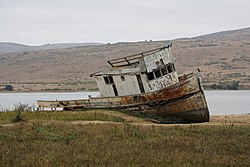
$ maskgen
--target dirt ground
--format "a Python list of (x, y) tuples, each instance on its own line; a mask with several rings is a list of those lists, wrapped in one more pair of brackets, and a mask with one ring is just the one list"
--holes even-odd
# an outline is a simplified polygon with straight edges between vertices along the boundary
[[(230, 126), (239, 125), (250, 125), (250, 114), (234, 115), (214, 115), (210, 116), (210, 121), (205, 123), (201, 123), (185, 124), (162, 124), (156, 123), (152, 120), (148, 119), (144, 119), (136, 117), (130, 116), (126, 114), (118, 112), (113, 112), (112, 114), (123, 118), (127, 121), (124, 122), (130, 123), (135, 125), (150, 126), (154, 125), (157, 126), (173, 126), (178, 125), (182, 126), (197, 125), (232, 125)], [(110, 123), (111, 122), (99, 121), (74, 121), (72, 122), (68, 122), (71, 124), (87, 124), (91, 123), (96, 124)], [(113, 123), (116, 124), (122, 124), (120, 123)]]

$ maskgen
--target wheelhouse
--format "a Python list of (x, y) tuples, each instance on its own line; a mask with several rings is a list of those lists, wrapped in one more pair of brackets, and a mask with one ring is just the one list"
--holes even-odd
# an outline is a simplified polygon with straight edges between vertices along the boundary
[(107, 97), (131, 95), (152, 92), (163, 89), (179, 82), (176, 70), (174, 64), (176, 60), (172, 53), (171, 46), (173, 44), (169, 44), (169, 45), (159, 48), (141, 53), (121, 58), (110, 60), (108, 62), (112, 68), (106, 71), (99, 72), (91, 74), (96, 80), (101, 96)]

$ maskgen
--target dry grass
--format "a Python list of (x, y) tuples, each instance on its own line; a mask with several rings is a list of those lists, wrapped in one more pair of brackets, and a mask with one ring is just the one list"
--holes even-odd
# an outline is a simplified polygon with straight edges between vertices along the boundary
[(88, 124), (84, 125), (54, 124), (44, 125), (36, 123), (34, 124), (17, 124), (14, 126), (0, 127), (0, 143), (1, 147), (0, 154), (0, 166), (250, 166), (250, 147), (249, 138), (250, 126), (196, 126), (192, 125), (186, 126), (159, 127), (155, 126), (137, 126), (126, 123), (120, 124)]
[(98, 110), (92, 110), (88, 111), (76, 112), (54, 111), (39, 111), (35, 112), (29, 111), (16, 111), (0, 112), (0, 123), (4, 124), (8, 123), (17, 122), (22, 122), (51, 121), (97, 121), (95, 120), (101, 121), (122, 122), (124, 121), (124, 119), (120, 117), (111, 114), (104, 111)]
[(250, 125), (250, 114), (243, 114), (241, 115), (215, 115), (211, 116), (210, 123), (217, 123), (232, 124), (246, 124)]
[[(127, 114), (112, 111), (92, 110), (94, 111), (74, 112), (22, 112), (21, 115), (25, 114), (26, 122), (24, 122), (0, 125), (0, 166), (250, 166), (250, 145), (249, 140), (250, 126), (244, 122), (230, 123), (225, 123), (225, 116), (212, 116), (212, 122), (203, 124), (169, 125), (162, 125), (151, 123), (126, 115)], [(126, 123), (104, 123), (99, 121), (89, 122), (85, 118), (86, 114), (94, 113), (112, 116), (117, 118), (108, 121), (126, 120)], [(8, 113), (0, 113), (1, 123), (8, 123), (7, 118), (13, 118), (15, 112)], [(235, 120), (230, 116), (231, 121), (243, 120), (243, 116), (236, 116)], [(244, 115), (249, 119), (248, 115)]]

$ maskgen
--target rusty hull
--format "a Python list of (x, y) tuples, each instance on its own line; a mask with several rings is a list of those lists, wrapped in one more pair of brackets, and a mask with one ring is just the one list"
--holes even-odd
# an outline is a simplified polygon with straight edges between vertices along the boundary
[(173, 121), (189, 123), (194, 122), (209, 122), (209, 113), (204, 93), (201, 86), (199, 72), (196, 72), (180, 77), (180, 82), (176, 84), (161, 90), (153, 92), (141, 94), (125, 96), (109, 97), (95, 97), (88, 99), (77, 100), (55, 101), (38, 101), (39, 107), (46, 108), (64, 108), (65, 110), (69, 109), (84, 108), (88, 109), (91, 108), (115, 108), (124, 110), (131, 113), (136, 112), (142, 113), (148, 117), (156, 119), (161, 122), (173, 122)]

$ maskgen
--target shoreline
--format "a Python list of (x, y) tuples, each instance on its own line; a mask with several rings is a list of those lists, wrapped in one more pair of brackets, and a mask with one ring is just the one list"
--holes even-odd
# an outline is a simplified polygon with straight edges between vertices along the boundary
[[(29, 123), (27, 124), (39, 122), (47, 124), (48, 123), (52, 123), (75, 124), (101, 124), (105, 123), (111, 124), (115, 123), (116, 124), (122, 124), (126, 123), (134, 125), (151, 125), (162, 126), (185, 125), (232, 125), (230, 126), (239, 125), (250, 125), (250, 113), (244, 114), (239, 114), (217, 115), (210, 115), (210, 119), (209, 122), (199, 123), (182, 124), (176, 123), (178, 124), (167, 123), (163, 124), (155, 122), (154, 119), (144, 117), (129, 115), (129, 114), (114, 110), (105, 110), (98, 109), (94, 110), (90, 110), (70, 111), (24, 111), (23, 110), (19, 111), (11, 110), (13, 111), (0, 111), (0, 115), (2, 119), (0, 117), (0, 126), (5, 125), (14, 125), (19, 122), (14, 123), (14, 122), (10, 121), (18, 115), (24, 118), (25, 122), (21, 121), (21, 123)], [(97, 118), (96, 120), (96, 114), (99, 114), (103, 116), (105, 115), (107, 116), (121, 118), (122, 122), (100, 120)], [(74, 116), (78, 115), (81, 116), (85, 114), (95, 116), (90, 119), (81, 119)], [(73, 115), (74, 119), (67, 119)], [(48, 119), (44, 119), (44, 115), (46, 118)], [(65, 119), (60, 119), (63, 117)]]
[(75, 91), (69, 90), (71, 91), (63, 90), (58, 91), (52, 90), (54, 91), (0, 91), (0, 93), (70, 93), (85, 92), (100, 92), (97, 90), (89, 90), (79, 91)]
[[(39, 91), (33, 90), (35, 91), (0, 91), (0, 93), (70, 93), (85, 92), (100, 92), (97, 90), (83, 90), (85, 91), (78, 90), (74, 91), (70, 90), (59, 90), (43, 91)], [(204, 89), (204, 91), (209, 92), (216, 91), (220, 92), (221, 91), (250, 91), (250, 89), (241, 89), (237, 90), (225, 89)]]

